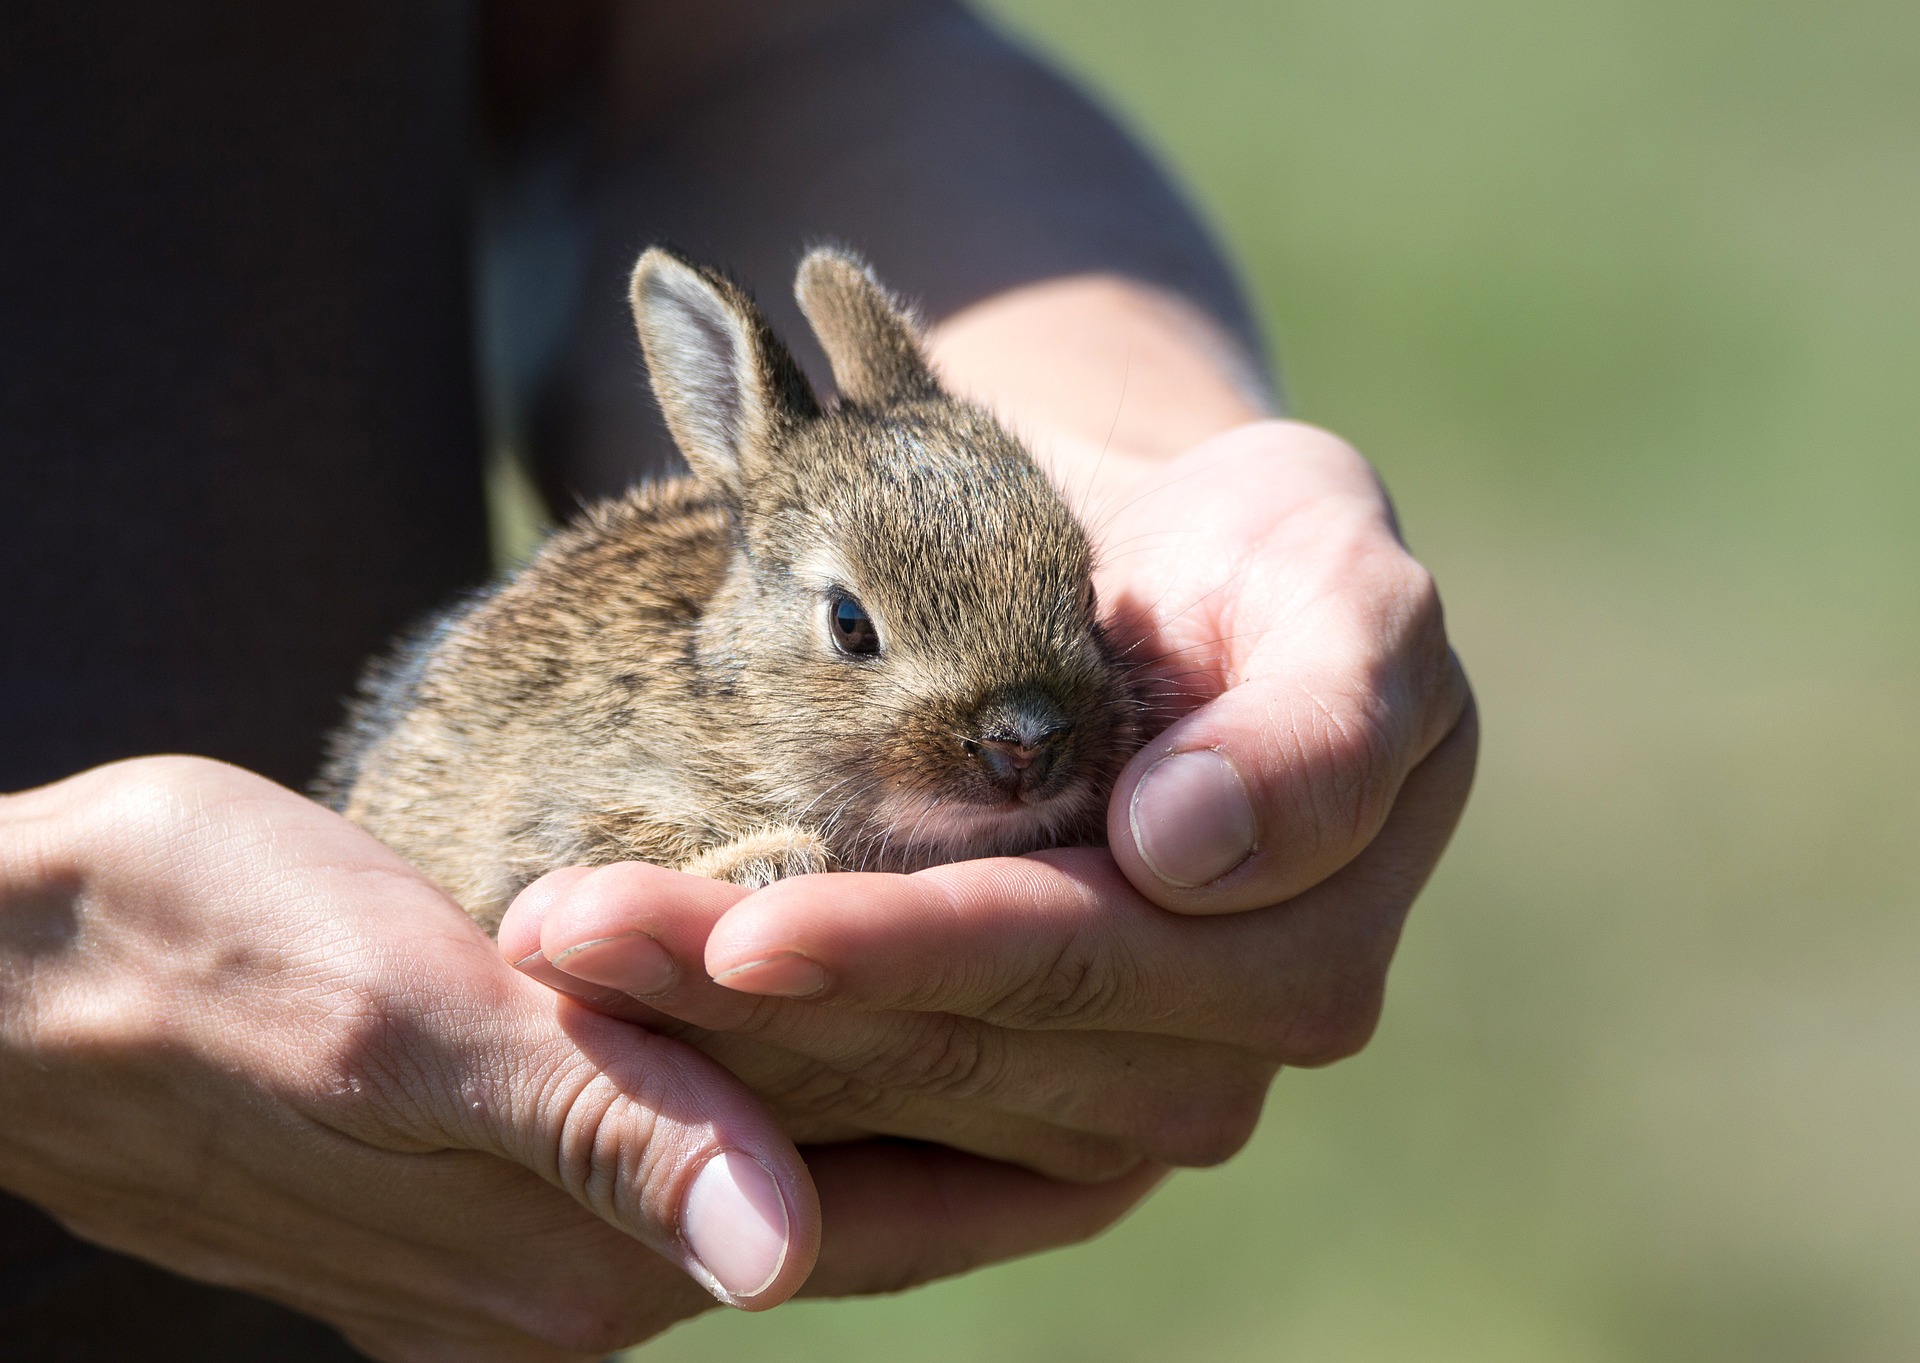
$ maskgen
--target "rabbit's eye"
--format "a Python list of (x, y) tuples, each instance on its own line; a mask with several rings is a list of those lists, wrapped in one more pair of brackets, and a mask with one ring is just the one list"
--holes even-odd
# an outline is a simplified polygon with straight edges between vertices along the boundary
[(858, 602), (847, 596), (838, 596), (833, 601), (830, 614), (831, 630), (836, 647), (847, 655), (868, 656), (879, 653), (880, 643), (878, 633), (869, 615)]

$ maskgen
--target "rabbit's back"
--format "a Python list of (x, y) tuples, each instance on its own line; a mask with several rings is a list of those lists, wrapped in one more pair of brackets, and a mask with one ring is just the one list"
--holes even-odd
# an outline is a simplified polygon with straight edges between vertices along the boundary
[(320, 788), (335, 806), (414, 863), (489, 927), (518, 889), (556, 865), (599, 863), (633, 857), (674, 863), (703, 851), (714, 804), (740, 784), (725, 742), (716, 742), (700, 694), (708, 687), (695, 658), (697, 627), (725, 575), (734, 529), (729, 512), (701, 484), (685, 479), (641, 487), (593, 508), (549, 540), (513, 579), (441, 616), (368, 673), (350, 723), (341, 731)]
[(925, 360), (915, 319), (856, 259), (823, 247), (807, 254), (796, 275), (796, 296), (832, 365), (840, 401), (824, 406), (746, 292), (724, 276), (654, 247), (636, 265), (631, 288), (637, 330), (662, 414), (693, 474), (604, 503), (558, 533), (515, 578), (459, 609), (374, 673), (334, 764), (342, 811), (402, 853), (490, 929), (522, 886), (557, 867), (640, 859), (750, 887), (826, 869), (910, 872), (948, 861), (1103, 840), (1112, 780), (1138, 741), (1138, 699), (1101, 623), (1088, 535), (1028, 452), (985, 411), (946, 394)]

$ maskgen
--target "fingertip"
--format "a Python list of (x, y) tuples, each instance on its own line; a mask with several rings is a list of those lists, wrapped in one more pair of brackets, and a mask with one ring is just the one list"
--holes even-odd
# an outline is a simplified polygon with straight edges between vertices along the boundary
[(718, 1302), (744, 1310), (763, 1310), (793, 1295), (811, 1272), (822, 1236), (819, 1200), (807, 1165), (766, 1104), (720, 1063), (678, 1040), (582, 1009), (564, 1008), (555, 1015), (566, 1037), (589, 1067), (558, 1076), (520, 1073), (513, 1078), (527, 1093), (519, 1143), (538, 1152), (536, 1167), (605, 1219), (674, 1262)]
[(1200, 890), (1230, 875), (1253, 855), (1259, 844), (1259, 825), (1247, 785), (1231, 758), (1217, 748), (1172, 753), (1156, 760), (1138, 781), (1127, 804), (1128, 837), (1145, 867), (1161, 884), (1176, 890)]
[(545, 922), (555, 905), (563, 901), (569, 890), (591, 874), (591, 868), (576, 866), (558, 869), (542, 876), (524, 889), (513, 899), (502, 918), (496, 937), (500, 954), (519, 969), (527, 959), (541, 952), (541, 936)]
[(795, 999), (811, 999), (823, 995), (829, 987), (830, 979), (824, 968), (804, 954), (793, 951), (782, 951), (716, 970), (712, 977), (716, 984), (735, 991), (759, 996)]
[(550, 957), (554, 967), (578, 979), (612, 988), (639, 999), (653, 999), (665, 994), (679, 981), (680, 971), (673, 954), (653, 936), (636, 930), (580, 942)]
[(703, 936), (719, 916), (747, 893), (744, 888), (641, 862), (620, 862), (593, 868), (554, 897), (541, 926), (540, 945), (551, 960), (592, 943), (641, 934), (662, 941), (678, 939), (693, 931)]
[(708, 975), (717, 981), (756, 962), (790, 954), (807, 955), (803, 940), (824, 904), (843, 903), (856, 896), (869, 877), (866, 873), (847, 872), (788, 878), (750, 892), (745, 892), (721, 913), (710, 927), (703, 954)]
[[(509, 907), (496, 934), (499, 953), (519, 974), (582, 1003), (600, 1013), (646, 1022), (654, 1016), (634, 1000), (650, 991), (629, 986), (633, 980), (657, 990), (664, 974), (669, 984), (677, 969), (671, 956), (638, 934), (582, 943), (603, 948), (594, 960), (595, 953), (566, 948), (564, 928), (556, 934), (555, 924), (563, 924), (573, 902), (594, 879), (610, 868), (573, 867), (553, 871), (526, 888)], [(563, 941), (559, 948), (549, 944), (556, 935)]]
[(717, 918), (707, 936), (703, 960), (709, 977), (742, 992), (813, 998), (842, 982), (842, 974), (871, 962), (868, 954), (924, 923), (929, 904), (941, 899), (927, 878), (952, 866), (912, 875), (878, 872), (836, 872), (789, 878), (746, 894)]
[(1141, 894), (1169, 911), (1190, 915), (1237, 913), (1286, 902), (1334, 874), (1365, 850), (1384, 824), (1411, 761), (1405, 724), (1334, 687), (1265, 678), (1233, 688), (1184, 719), (1135, 757), (1117, 784), (1108, 819), (1114, 857)]
[(1114, 860), (1133, 887), (1158, 907), (1179, 914), (1199, 916), (1236, 912), (1249, 907), (1247, 882), (1268, 857), (1270, 839), (1240, 763), (1224, 744), (1213, 746), (1166, 747), (1141, 753), (1117, 785), (1108, 816), (1109, 847)]
[(806, 1280), (818, 1247), (818, 1210), (810, 1179), (800, 1176), (789, 1189), (767, 1164), (739, 1149), (722, 1149), (705, 1162), (690, 1183), (681, 1211), (681, 1230), (689, 1273), (723, 1304), (747, 1311), (766, 1310), (788, 1299)]

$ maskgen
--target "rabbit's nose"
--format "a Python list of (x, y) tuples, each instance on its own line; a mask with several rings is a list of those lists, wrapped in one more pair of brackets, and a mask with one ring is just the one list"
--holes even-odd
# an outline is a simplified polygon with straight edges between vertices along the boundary
[(1045, 732), (1019, 738), (984, 738), (968, 743), (969, 753), (981, 764), (990, 780), (1010, 795), (1016, 795), (1039, 787), (1051, 773), (1069, 726), (1061, 725)]

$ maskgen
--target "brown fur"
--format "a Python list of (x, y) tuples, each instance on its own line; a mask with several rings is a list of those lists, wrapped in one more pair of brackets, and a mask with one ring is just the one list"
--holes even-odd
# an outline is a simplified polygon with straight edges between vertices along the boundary
[[(985, 413), (944, 395), (925, 366), (912, 320), (852, 257), (815, 250), (802, 265), (796, 290), (843, 389), (839, 406), (824, 410), (747, 295), (729, 281), (657, 248), (643, 255), (634, 275), (634, 310), (659, 402), (694, 476), (638, 489), (594, 508), (552, 538), (515, 578), (454, 612), (371, 674), (321, 785), (340, 809), (411, 860), (491, 929), (516, 891), (556, 866), (639, 858), (749, 885), (835, 867), (908, 870), (944, 861), (1101, 839), (1109, 785), (1137, 739), (1134, 699), (1096, 621), (1088, 538), (1025, 451)], [(836, 592), (856, 597), (877, 624), (879, 655), (849, 657), (836, 648), (829, 620)], [(983, 750), (1044, 755), (1023, 777)]]

